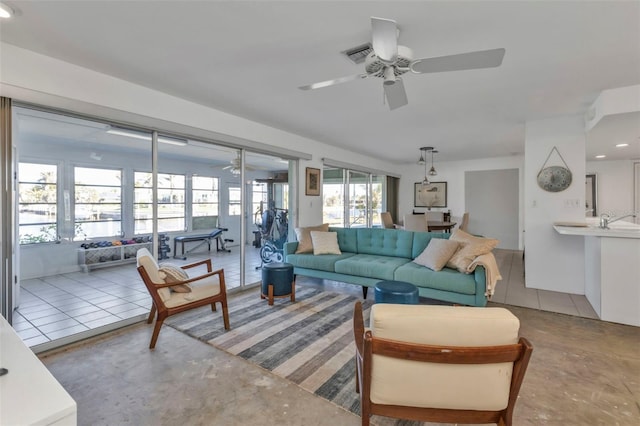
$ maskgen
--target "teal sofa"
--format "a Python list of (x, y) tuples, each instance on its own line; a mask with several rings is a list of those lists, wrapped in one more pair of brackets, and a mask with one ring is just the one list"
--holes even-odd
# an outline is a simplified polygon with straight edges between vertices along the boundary
[(487, 301), (485, 294), (486, 288), (486, 276), (484, 267), (478, 266), (472, 274), (464, 274), (446, 267), (442, 270), (437, 272), (412, 262), (427, 246), (431, 238), (449, 239), (450, 234), (429, 232), (415, 232), (396, 229), (366, 228), (330, 228), (329, 230), (337, 233), (338, 242), (342, 255), (332, 255), (295, 254), (298, 242), (285, 242), (284, 251), (286, 262), (294, 265), (294, 274), (354, 284), (363, 286), (363, 294), (366, 299), (368, 287), (372, 287), (381, 280), (395, 280), (408, 282), (418, 286), (420, 296), (453, 303), (474, 306), (485, 306)]

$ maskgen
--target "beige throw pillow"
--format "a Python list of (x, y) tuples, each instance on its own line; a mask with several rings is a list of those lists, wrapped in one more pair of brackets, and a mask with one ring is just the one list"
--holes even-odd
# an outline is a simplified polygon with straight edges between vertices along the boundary
[[(160, 266), (159, 271), (165, 273), (165, 283), (181, 282), (189, 279), (188, 273), (181, 268), (177, 266), (170, 264), (164, 263), (159, 265)], [(192, 291), (191, 287), (187, 284), (180, 284), (175, 286), (169, 287), (173, 291), (179, 293), (187, 293)]]
[(311, 231), (310, 233), (313, 245), (313, 255), (332, 254), (341, 254), (337, 238), (337, 232), (327, 232)]
[(476, 257), (491, 252), (496, 247), (500, 240), (495, 239), (476, 237), (465, 232), (457, 228), (449, 239), (460, 243), (461, 247), (451, 258), (447, 263), (446, 266), (450, 268), (456, 269), (460, 272), (464, 273), (468, 273), (467, 268)]
[(413, 262), (426, 267), (435, 271), (439, 271), (443, 269), (451, 257), (455, 254), (459, 247), (459, 242), (445, 239), (435, 238), (431, 238), (430, 242), (422, 253), (413, 260)]
[(313, 253), (313, 244), (310, 233), (312, 231), (328, 232), (329, 224), (322, 224), (322, 225), (310, 227), (305, 227), (295, 228), (295, 232), (297, 237), (298, 242), (298, 246), (295, 253), (297, 254), (304, 253)]

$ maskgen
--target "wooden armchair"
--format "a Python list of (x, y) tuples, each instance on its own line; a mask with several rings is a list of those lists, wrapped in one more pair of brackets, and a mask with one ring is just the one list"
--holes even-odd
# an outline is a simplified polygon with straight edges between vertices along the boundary
[(360, 393), (362, 425), (369, 425), (371, 414), (410, 420), (447, 423), (511, 425), (514, 407), (533, 348), (525, 338), (518, 338), (519, 322), (507, 309), (417, 305), (376, 304), (371, 308), (370, 329), (365, 330), (361, 303), (356, 301), (354, 312), (354, 332), (356, 347), (356, 391)]
[[(165, 319), (170, 316), (191, 309), (211, 304), (212, 311), (216, 311), (216, 303), (220, 302), (222, 306), (222, 315), (226, 331), (230, 328), (229, 323), (225, 281), (223, 268), (213, 272), (211, 258), (201, 261), (181, 266), (182, 271), (206, 264), (207, 272), (201, 275), (177, 281), (165, 279), (166, 275), (161, 269), (147, 248), (142, 248), (137, 253), (137, 269), (144, 283), (152, 298), (152, 307), (147, 321), (150, 325), (157, 311), (156, 322), (149, 348), (154, 349), (162, 325)], [(187, 285), (191, 288), (191, 292), (172, 292), (169, 288)]]

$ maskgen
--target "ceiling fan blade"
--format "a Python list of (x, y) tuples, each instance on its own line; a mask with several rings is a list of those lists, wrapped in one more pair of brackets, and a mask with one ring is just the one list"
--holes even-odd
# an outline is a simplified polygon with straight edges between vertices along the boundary
[(372, 29), (372, 46), (376, 56), (384, 62), (393, 63), (396, 61), (398, 52), (397, 39), (398, 32), (396, 22), (392, 20), (381, 18), (371, 17)]
[(333, 79), (311, 84), (299, 87), (299, 89), (304, 90), (309, 90), (321, 88), (343, 83), (355, 80), (367, 78), (369, 74), (363, 73), (365, 74), (360, 74)]
[(418, 59), (412, 62), (410, 66), (411, 70), (416, 73), (432, 73), (463, 70), (487, 68), (496, 67), (501, 65), (505, 52), (504, 48), (471, 52), (430, 58)]
[(402, 80), (398, 77), (392, 85), (391, 82), (385, 82), (383, 85), (386, 98), (389, 105), (390, 110), (393, 110), (409, 103), (407, 97)]

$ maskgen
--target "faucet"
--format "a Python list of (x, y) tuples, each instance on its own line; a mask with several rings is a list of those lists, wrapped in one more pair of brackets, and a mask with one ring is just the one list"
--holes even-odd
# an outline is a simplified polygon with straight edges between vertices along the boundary
[(609, 229), (608, 225), (614, 222), (618, 221), (627, 217), (633, 217), (635, 218), (637, 214), (633, 213), (622, 216), (612, 219), (611, 218), (609, 214), (604, 213), (600, 215), (600, 228), (605, 229)]

